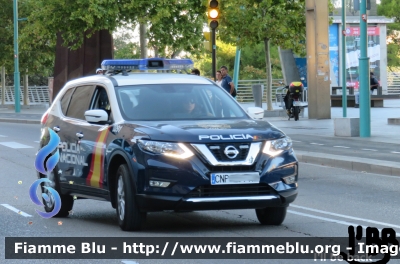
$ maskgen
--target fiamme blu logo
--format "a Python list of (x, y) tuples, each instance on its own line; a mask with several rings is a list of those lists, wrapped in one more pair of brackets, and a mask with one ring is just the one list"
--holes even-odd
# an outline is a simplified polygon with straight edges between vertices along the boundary
[[(47, 177), (36, 180), (31, 186), (29, 192), (30, 198), (35, 204), (40, 206), (44, 206), (43, 202), (46, 203), (47, 212), (43, 212), (36, 209), (36, 211), (41, 217), (46, 218), (50, 218), (57, 214), (60, 210), (61, 206), (61, 201), (59, 193), (53, 188), (49, 186), (53, 183)], [(58, 147), (60, 140), (59, 136), (55, 133), (52, 129), (48, 128), (50, 139), (47, 145), (41, 148), (38, 152), (35, 161), (35, 166), (37, 171), (42, 174), (48, 176), (56, 166), (59, 160), (59, 154)], [(36, 193), (38, 188), (43, 182), (43, 189), (41, 197), (39, 198)]]

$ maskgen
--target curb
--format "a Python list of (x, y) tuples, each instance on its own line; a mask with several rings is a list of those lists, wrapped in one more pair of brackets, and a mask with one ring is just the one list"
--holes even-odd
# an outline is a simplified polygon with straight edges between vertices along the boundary
[(0, 118), (0, 122), (15, 123), (32, 124), (40, 124), (40, 120), (36, 120), (20, 119), (4, 118)]
[(302, 151), (295, 151), (297, 159), (301, 162), (315, 164), (338, 168), (341, 168), (354, 171), (371, 173), (388, 175), (395, 176), (400, 176), (400, 163), (388, 161), (354, 157), (334, 155), (330, 154)]

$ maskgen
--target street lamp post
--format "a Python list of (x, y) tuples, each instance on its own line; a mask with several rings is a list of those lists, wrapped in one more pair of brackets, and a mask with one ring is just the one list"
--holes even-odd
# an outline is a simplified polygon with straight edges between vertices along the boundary
[(360, 46), (359, 69), (360, 75), (359, 82), (359, 91), (360, 121), (360, 137), (370, 137), (371, 133), (371, 128), (370, 105), (370, 93), (369, 62), (369, 58), (367, 54), (367, 4), (366, 0), (361, 0), (360, 7)]
[(347, 90), (346, 69), (346, 15), (345, 0), (342, 0), (342, 41), (341, 45), (342, 53), (342, 79), (341, 77), (342, 85), (342, 99), (343, 117), (347, 117)]
[(19, 64), (19, 60), (18, 55), (19, 57), (18, 44), (18, 0), (13, 0), (14, 21), (14, 64), (15, 68), (14, 73), (14, 90), (15, 112), (18, 113), (20, 112), (20, 79)]

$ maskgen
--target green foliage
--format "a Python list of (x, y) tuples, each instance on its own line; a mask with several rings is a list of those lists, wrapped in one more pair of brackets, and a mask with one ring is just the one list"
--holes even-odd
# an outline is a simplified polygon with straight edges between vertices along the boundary
[[(258, 79), (266, 79), (266, 70), (265, 57), (264, 44), (260, 43), (252, 47), (242, 47), (241, 54), (239, 80)], [(236, 53), (236, 46), (217, 40), (217, 71), (220, 66), (224, 65), (228, 67), (230, 75), (233, 76), (234, 68), (234, 64)], [(212, 69), (211, 52), (204, 52), (200, 58), (198, 58), (191, 56), (194, 61), (195, 65), (201, 72), (202, 76), (212, 78)], [(281, 66), (277, 47), (271, 47), (272, 78), (282, 78)]]
[(240, 46), (253, 46), (266, 40), (269, 40), (273, 46), (280, 46), (286, 49), (292, 49), (298, 54), (304, 54), (305, 48), (304, 44), (305, 38), (305, 13), (304, 0), (295, 1), (279, 0), (232, 0), (228, 1), (221, 1), (223, 13), (220, 20), (221, 25), (220, 30), (221, 39), (231, 43), (236, 43)]
[(4, 65), (11, 69), (11, 64), (9, 63), (13, 61), (13, 6), (11, 1), (4, 0), (0, 0), (0, 3), (2, 7), (0, 11), (0, 21), (2, 22), (2, 26), (0, 28), (0, 66)]
[(139, 23), (145, 23), (148, 27), (148, 32), (149, 46), (155, 48), (163, 55), (167, 55), (172, 56), (182, 50), (198, 54), (202, 43), (202, 30), (204, 19), (205, 7), (200, 1), (184, 0), (151, 0), (141, 1), (119, 0), (120, 1), (109, 0), (25, 0), (35, 4), (29, 17), (30, 20), (35, 21), (36, 30), (38, 34), (46, 38), (55, 39), (55, 34), (61, 32), (62, 36), (65, 41), (64, 45), (74, 49), (79, 48), (82, 44), (85, 37), (90, 37), (95, 31), (102, 30), (114, 31), (116, 27), (124, 24), (131, 23), (135, 26)]
[[(19, 36), (18, 40), (19, 48), (19, 67), (21, 75), (27, 72), (29, 75), (40, 74), (47, 76), (49, 76), (53, 70), (54, 52), (54, 42), (41, 36), (36, 34), (36, 29), (33, 25), (33, 21), (28, 19), (27, 21), (18, 21), (18, 30)], [(0, 4), (2, 8), (0, 12), (0, 21), (2, 22), (2, 26), (0, 29), (0, 65), (5, 65), (8, 76), (14, 72), (14, 38), (13, 5), (13, 1), (0, 0)], [(32, 7), (28, 1), (24, 0), (18, 0), (18, 18), (27, 18)]]
[[(390, 35), (395, 30), (400, 30), (400, 11), (399, 13), (398, 8), (400, 5), (400, 0), (381, 0), (381, 4), (379, 5), (378, 6), (378, 15), (385, 16), (390, 18), (394, 18), (394, 22), (396, 23), (391, 23), (387, 24), (387, 26), (389, 30), (388, 35)], [(399, 40), (398, 36), (396, 39)]]
[(387, 24), (388, 31), (387, 34), (388, 38), (393, 42), (387, 46), (388, 50), (387, 59), (388, 57), (388, 68), (392, 68), (400, 66), (400, 52), (399, 48), (400, 42), (400, 33), (399, 35), (400, 27), (400, 12), (398, 12), (400, 4), (400, 0), (381, 0), (381, 4), (378, 7), (378, 15), (386, 16), (387, 17), (394, 18), (395, 23), (391, 23)]
[(391, 43), (387, 45), (387, 60), (388, 68), (392, 71), (394, 71), (394, 68), (399, 67), (400, 67), (400, 47), (399, 45), (394, 43)]
[(220, 32), (221, 39), (230, 43), (234, 43), (241, 47), (247, 46), (252, 47), (260, 43), (264, 43), (266, 71), (267, 85), (266, 89), (267, 99), (267, 109), (272, 111), (272, 74), (270, 54), (270, 46), (279, 46), (285, 49), (291, 49), (296, 53), (301, 55), (305, 54), (305, 37), (306, 33), (305, 16), (305, 0), (232, 0), (228, 1), (222, 1), (221, 10), (223, 10), (220, 21), (221, 21)]
[[(139, 1), (121, 0), (117, 1), (109, 0), (19, 0), (19, 17), (27, 17), (28, 21), (19, 22), (19, 59), (21, 72), (26, 69), (32, 74), (40, 73), (49, 76), (53, 70), (57, 32), (61, 34), (65, 41), (64, 45), (72, 49), (80, 48), (85, 38), (89, 37), (98, 30), (104, 30), (114, 31), (117, 26), (132, 23), (135, 27), (139, 22), (148, 24), (148, 32), (149, 46), (156, 48), (161, 56), (173, 57), (181, 51), (187, 51), (194, 55), (199, 55), (201, 51), (203, 22), (205, 21), (205, 6), (201, 1), (181, 0), (153, 0)], [(13, 58), (13, 6), (11, 0), (0, 0), (1, 5), (0, 18), (2, 25), (0, 29), (0, 65), (7, 66), (7, 72), (11, 72), (14, 65)], [(116, 41), (115, 57), (136, 58), (139, 53), (134, 53), (138, 48), (138, 44)]]
[(117, 59), (139, 59), (140, 57), (140, 48), (139, 44), (133, 41), (134, 38), (133, 33), (125, 32), (120, 33), (114, 34), (113, 38), (114, 48), (114, 58)]
[[(264, 44), (260, 43), (252, 47), (243, 47), (241, 51), (241, 69), (243, 69), (247, 66), (253, 66), (256, 71), (261, 70), (265, 73), (264, 74), (255, 79), (265, 79), (266, 66)], [(277, 46), (273, 46), (270, 50), (271, 61), (272, 73), (272, 79), (278, 78), (282, 78), (282, 70)], [(255, 75), (253, 73), (249, 74), (245, 71), (240, 73), (240, 79), (254, 79), (250, 76), (259, 76)]]

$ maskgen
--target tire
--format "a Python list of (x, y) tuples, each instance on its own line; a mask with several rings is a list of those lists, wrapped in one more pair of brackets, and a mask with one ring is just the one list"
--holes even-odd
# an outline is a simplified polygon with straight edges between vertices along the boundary
[[(43, 188), (43, 185), (48, 187), (52, 187), (54, 189), (59, 193), (61, 200), (61, 206), (60, 211), (53, 217), (67, 217), (70, 213), (73, 207), (74, 201), (73, 197), (69, 195), (63, 195), (61, 192), (58, 171), (58, 167), (56, 166), (53, 170), (53, 171), (48, 174), (48, 179), (53, 182), (51, 183), (44, 183), (42, 186), (42, 193), (46, 193), (49, 197), (50, 199), (47, 201), (43, 199), (44, 208), (46, 212), (52, 212), (54, 208), (54, 198), (53, 196), (47, 189)], [(46, 177), (41, 174), (41, 177), (44, 178)]]
[(296, 106), (292, 109), (294, 110), (293, 114), (296, 122), (297, 121), (299, 120), (299, 114), (300, 110), (298, 106)]
[(116, 196), (117, 206), (116, 210), (118, 219), (118, 223), (121, 229), (125, 231), (136, 231), (141, 229), (146, 217), (146, 213), (140, 211), (135, 196), (135, 189), (130, 176), (128, 168), (126, 164), (121, 164), (118, 169), (115, 179), (116, 181), (116, 189), (115, 194)]
[(262, 225), (281, 225), (283, 222), (285, 218), (287, 210), (287, 207), (268, 207), (266, 208), (260, 209), (256, 209), (256, 214), (259, 221)]

